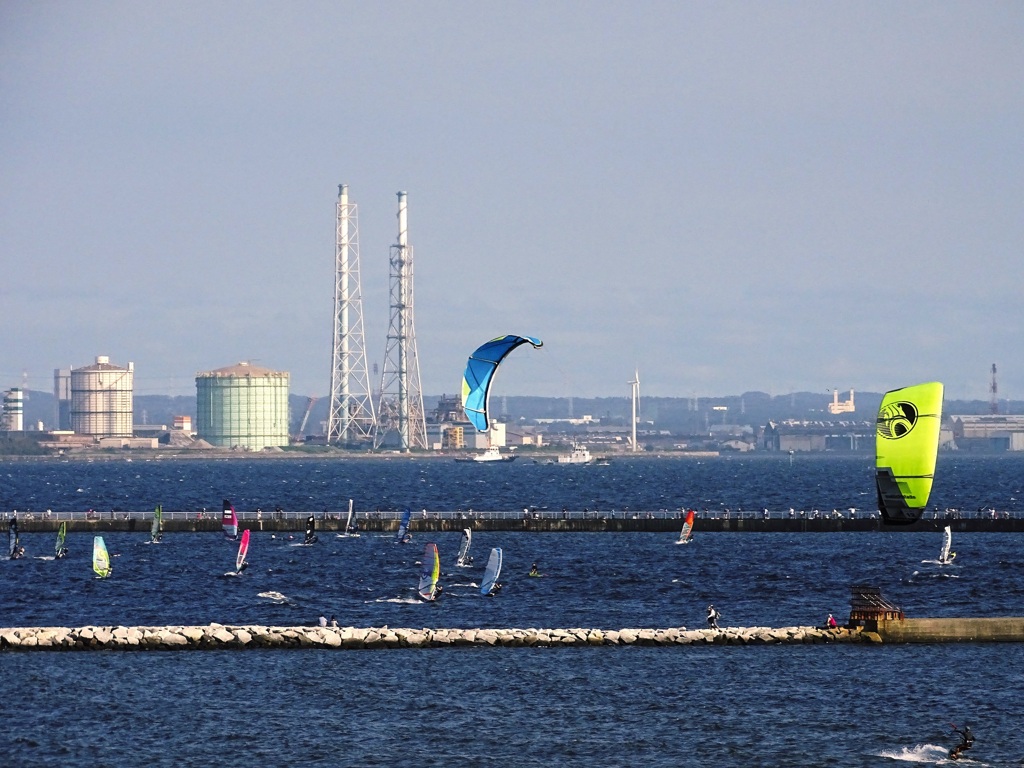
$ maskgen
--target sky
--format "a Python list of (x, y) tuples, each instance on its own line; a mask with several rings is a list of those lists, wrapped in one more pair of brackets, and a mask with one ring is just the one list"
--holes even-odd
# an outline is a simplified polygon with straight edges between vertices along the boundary
[(989, 399), (992, 363), (997, 363), (999, 398), (1024, 399), (1024, 76), (1024, 4), (1011, 2), (431, 2), (0, 2), (0, 386), (52, 391), (53, 368), (90, 365), (98, 354), (135, 367), (136, 394), (194, 395), (196, 374), (243, 361), (291, 373), (291, 393), (325, 397), (331, 388), (337, 186), (344, 183), (358, 209), (359, 258), (367, 366), (384, 365), (389, 320), (389, 249), (397, 240), (397, 191), (408, 193), (409, 240), (414, 252), (414, 325), (423, 394), (457, 393), (468, 353), (491, 337), (511, 333), (540, 337), (544, 349), (522, 347), (506, 360), (492, 394), (561, 397), (628, 396), (637, 369), (643, 395), (693, 397), (804, 391), (882, 391), (933, 379), (945, 382), (948, 399)]

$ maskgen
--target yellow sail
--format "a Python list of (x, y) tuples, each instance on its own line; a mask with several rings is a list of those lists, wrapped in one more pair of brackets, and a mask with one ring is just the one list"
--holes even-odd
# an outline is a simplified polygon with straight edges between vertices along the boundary
[(877, 419), (876, 438), (876, 481), (879, 509), (888, 524), (911, 524), (919, 518), (928, 501), (932, 486), (940, 432), (943, 395), (943, 385), (937, 381), (890, 391), (883, 396)]
[(93, 571), (101, 578), (107, 578), (111, 573), (111, 568), (108, 553), (103, 538), (99, 536), (94, 537), (93, 560)]

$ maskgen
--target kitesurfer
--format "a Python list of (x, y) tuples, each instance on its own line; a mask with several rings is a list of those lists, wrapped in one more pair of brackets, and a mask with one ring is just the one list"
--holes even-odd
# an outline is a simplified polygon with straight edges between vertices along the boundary
[(721, 615), (714, 606), (713, 604), (709, 604), (707, 608), (707, 621), (709, 629), (719, 629), (717, 622)]
[(969, 726), (965, 726), (962, 730), (953, 725), (953, 732), (960, 734), (960, 742), (951, 749), (949, 755), (950, 759), (955, 760), (959, 759), (962, 753), (972, 748), (975, 740), (972, 732)]
[(528, 576), (534, 577), (538, 577), (542, 575), (539, 571), (538, 565), (535, 561), (531, 567), (530, 572), (529, 570)]

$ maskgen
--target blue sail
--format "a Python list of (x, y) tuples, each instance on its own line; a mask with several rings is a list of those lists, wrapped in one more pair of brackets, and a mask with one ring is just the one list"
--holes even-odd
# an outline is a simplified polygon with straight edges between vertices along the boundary
[(543, 342), (537, 338), (513, 335), (506, 335), (491, 340), (482, 345), (471, 354), (467, 362), (462, 385), (462, 403), (467, 417), (478, 431), (485, 432), (489, 430), (489, 420), (487, 411), (489, 392), (495, 372), (504, 358), (520, 345), (528, 343), (537, 348), (542, 347)]
[(408, 534), (411, 516), (411, 510), (407, 507), (403, 513), (395, 539), (396, 542), (402, 542)]

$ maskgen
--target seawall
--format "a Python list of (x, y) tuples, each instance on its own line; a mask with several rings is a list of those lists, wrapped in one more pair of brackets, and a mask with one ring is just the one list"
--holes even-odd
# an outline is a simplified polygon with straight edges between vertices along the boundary
[(1024, 617), (998, 617), (996, 618), (928, 618), (880, 620), (872, 627), (884, 643), (932, 643), (955, 642), (1024, 642)]
[(290, 649), (309, 648), (355, 650), (473, 646), (528, 647), (739, 645), (805, 644), (878, 642), (878, 636), (858, 629), (801, 627), (771, 628), (765, 627), (688, 630), (684, 627), (656, 629), (470, 629), (307, 627), (234, 626), (211, 624), (206, 626), (116, 627), (109, 626), (12, 628), (0, 629), (0, 652), (35, 651), (145, 650)]
[[(596, 517), (548, 515), (528, 518), (510, 513), (478, 513), (471, 518), (459, 517), (457, 513), (432, 514), (427, 519), (414, 517), (410, 526), (412, 533), (458, 532), (467, 527), (474, 531), (531, 532), (628, 532), (679, 533), (683, 519), (674, 517), (634, 518), (620, 515)], [(1024, 517), (989, 519), (978, 518), (962, 519), (947, 518), (923, 519), (907, 526), (887, 526), (880, 519), (863, 518), (849, 519), (717, 518), (696, 518), (695, 535), (707, 532), (799, 533), (832, 532), (940, 532), (948, 524), (955, 533), (982, 532), (1024, 532)], [(61, 520), (67, 521), (69, 533), (135, 532), (148, 533), (152, 518), (151, 514), (139, 513), (91, 520), (68, 516), (18, 518), (20, 533), (55, 533)], [(222, 531), (219, 515), (208, 515), (200, 519), (193, 513), (178, 512), (164, 515), (163, 530), (168, 533)], [(258, 521), (248, 514), (240, 517), (240, 529), (273, 532), (303, 532), (308, 513), (291, 513), (283, 519), (268, 517)], [(393, 533), (398, 529), (398, 517), (359, 517), (358, 526), (365, 533)], [(344, 520), (323, 518), (317, 513), (315, 522), (319, 533), (335, 533), (344, 529)]]

